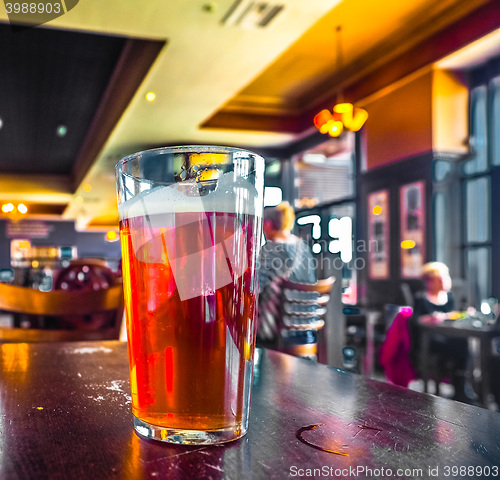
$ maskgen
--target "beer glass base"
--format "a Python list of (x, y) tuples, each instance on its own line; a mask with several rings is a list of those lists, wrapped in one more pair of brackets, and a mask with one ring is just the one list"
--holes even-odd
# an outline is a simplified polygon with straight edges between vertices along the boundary
[(164, 427), (150, 424), (141, 420), (134, 416), (134, 427), (137, 434), (142, 437), (159, 441), (178, 444), (189, 445), (209, 445), (223, 443), (235, 440), (246, 434), (246, 428), (244, 431), (241, 425), (221, 429), (211, 430), (189, 430)]

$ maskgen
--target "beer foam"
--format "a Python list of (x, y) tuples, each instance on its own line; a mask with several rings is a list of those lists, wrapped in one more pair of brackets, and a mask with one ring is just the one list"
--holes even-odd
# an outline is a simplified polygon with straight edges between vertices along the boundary
[(191, 186), (195, 187), (199, 184), (194, 181), (186, 181), (166, 186), (160, 186), (142, 192), (119, 206), (120, 216), (124, 219), (147, 215), (187, 212), (195, 213), (200, 212), (210, 212), (233, 213), (237, 206), (239, 213), (262, 216), (262, 202), (258, 200), (256, 188), (248, 181), (241, 177), (234, 178), (234, 173), (226, 173), (217, 180), (217, 189), (203, 196), (190, 196), (177, 187), (181, 186), (187, 189)]

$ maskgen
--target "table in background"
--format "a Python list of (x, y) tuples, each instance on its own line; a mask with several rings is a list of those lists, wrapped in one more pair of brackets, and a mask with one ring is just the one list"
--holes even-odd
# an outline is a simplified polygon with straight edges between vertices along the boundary
[(449, 320), (436, 324), (427, 324), (419, 323), (418, 325), (421, 341), (420, 359), (419, 366), (420, 374), (424, 383), (424, 388), (427, 392), (428, 381), (431, 375), (429, 363), (430, 355), (430, 344), (432, 335), (440, 335), (453, 338), (477, 338), (479, 342), (479, 360), (481, 373), (479, 391), (478, 390), (479, 401), (483, 406), (487, 407), (492, 400), (491, 383), (491, 342), (493, 338), (500, 336), (500, 331), (497, 330), (494, 325), (488, 325), (475, 318), (466, 318), (462, 320)]
[[(402, 478), (428, 478), (428, 469), (438, 467), (442, 479), (445, 467), (494, 467), (500, 465), (500, 414), (476, 407), (366, 379), (360, 376), (272, 351), (260, 350), (258, 367), (255, 373), (250, 426), (247, 437), (225, 445), (188, 447), (165, 444), (141, 439), (134, 433), (132, 425), (126, 344), (118, 342), (82, 342), (55, 344), (4, 344), (0, 346), (0, 476), (1, 480), (20, 479), (145, 479), (149, 478), (278, 479), (288, 478), (301, 469), (325, 468), (342, 469), (354, 468), (391, 469), (394, 477), (398, 468), (408, 471)], [(356, 478), (377, 478), (371, 475), (357, 471)], [(348, 455), (342, 455), (320, 451), (320, 447)], [(319, 424), (315, 429), (303, 428)]]
[[(351, 308), (343, 309), (350, 312), (345, 314), (347, 337), (352, 342), (347, 342), (348, 346), (351, 346), (358, 350), (358, 372), (369, 378), (373, 376), (377, 362), (378, 346), (382, 343), (386, 327), (384, 318), (381, 312), (378, 310)], [(383, 334), (379, 333), (382, 328)], [(352, 333), (349, 332), (352, 328)]]

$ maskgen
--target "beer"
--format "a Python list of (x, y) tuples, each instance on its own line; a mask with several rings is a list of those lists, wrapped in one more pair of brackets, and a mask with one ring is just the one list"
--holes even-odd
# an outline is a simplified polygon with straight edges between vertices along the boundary
[(249, 402), (256, 323), (256, 294), (254, 230), (261, 220), (253, 215), (218, 212), (149, 213), (150, 208), (142, 215), (126, 217), (121, 224), (121, 233), (133, 411), (136, 417), (149, 424), (175, 429), (212, 430), (230, 428), (246, 430)]
[(265, 160), (261, 156), (241, 149), (218, 146), (178, 146), (148, 150), (125, 157), (116, 165), (118, 206), (119, 210), (133, 414), (135, 431), (141, 436), (160, 441), (193, 445), (223, 443), (241, 437), (248, 429), (256, 329), (256, 310), (258, 298), (257, 263), (261, 243)]

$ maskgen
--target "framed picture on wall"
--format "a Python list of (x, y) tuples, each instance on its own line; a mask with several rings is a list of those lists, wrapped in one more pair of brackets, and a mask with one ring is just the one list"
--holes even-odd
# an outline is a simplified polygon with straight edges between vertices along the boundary
[(400, 189), (400, 216), (401, 264), (401, 278), (419, 278), (421, 275), (421, 270), (425, 257), (425, 181), (419, 181), (414, 183), (403, 185)]
[(382, 190), (368, 194), (368, 235), (369, 279), (388, 279), (390, 271), (390, 246), (389, 242), (390, 226), (389, 221), (390, 217), (389, 206), (389, 190)]

